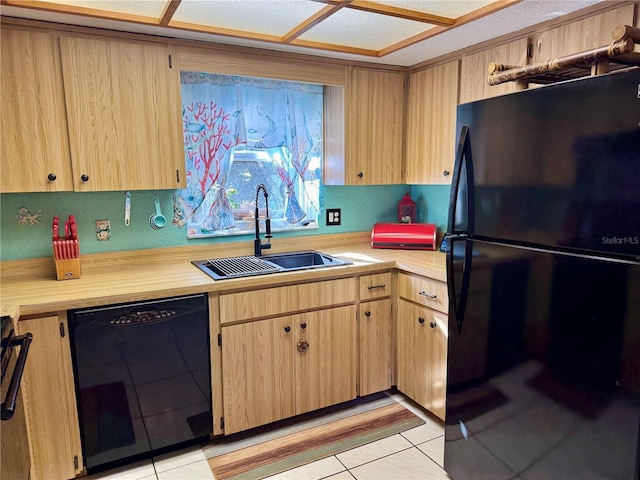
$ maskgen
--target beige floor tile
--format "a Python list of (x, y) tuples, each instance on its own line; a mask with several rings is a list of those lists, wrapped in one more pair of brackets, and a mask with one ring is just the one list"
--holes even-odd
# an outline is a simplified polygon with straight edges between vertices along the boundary
[(158, 456), (153, 458), (153, 462), (155, 467), (155, 471), (159, 473), (176, 468), (201, 461), (206, 460), (206, 459), (202, 450), (199, 446), (194, 446), (185, 449)]
[(193, 463), (159, 473), (157, 474), (158, 480), (214, 480), (214, 476), (206, 460), (204, 460)]
[(318, 480), (342, 472), (346, 470), (343, 464), (339, 462), (335, 456), (332, 456), (283, 472), (267, 478), (269, 480)]
[(411, 448), (355, 468), (350, 470), (351, 474), (358, 480), (448, 480), (446, 473), (434, 462), (416, 448)]
[(417, 446), (421, 451), (427, 455), (440, 466), (443, 467), (444, 463), (444, 436), (442, 436), (417, 445)]
[(345, 471), (328, 477), (326, 477), (322, 480), (355, 480), (355, 477), (350, 473), (347, 471)]
[(335, 456), (346, 466), (347, 470), (380, 458), (400, 451), (412, 447), (410, 442), (399, 434), (397, 434), (362, 446), (342, 453)]
[(444, 429), (441, 424), (431, 419), (426, 419), (424, 425), (419, 426), (401, 433), (401, 435), (411, 442), (414, 446), (444, 435)]

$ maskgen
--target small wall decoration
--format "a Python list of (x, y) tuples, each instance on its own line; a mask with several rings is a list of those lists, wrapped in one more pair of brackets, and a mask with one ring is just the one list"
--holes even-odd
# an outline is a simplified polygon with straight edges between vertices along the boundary
[(40, 223), (39, 219), (42, 215), (41, 209), (37, 210), (34, 214), (30, 213), (28, 209), (24, 207), (19, 208), (16, 216), (18, 220), (18, 226), (28, 225), (32, 225)]
[(111, 239), (110, 220), (96, 220), (96, 236), (98, 241), (106, 241)]

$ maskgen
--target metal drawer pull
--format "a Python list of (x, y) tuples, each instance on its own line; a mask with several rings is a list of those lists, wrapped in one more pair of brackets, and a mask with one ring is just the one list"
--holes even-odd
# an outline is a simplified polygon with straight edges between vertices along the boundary
[[(15, 412), (18, 396), (18, 392), (23, 374), (25, 369), (28, 353), (33, 337), (31, 333), (26, 333), (24, 336), (13, 337), (7, 347), (9, 347), (21, 345), (21, 349), (17, 359), (15, 367), (7, 390), (6, 397), (2, 403), (1, 408), (1, 420), (8, 420), (12, 418)], [(3, 353), (5, 345), (3, 345)]]
[(421, 296), (428, 297), (426, 298), (433, 299), (437, 299), (437, 295), (435, 294), (431, 294), (424, 291), (420, 291), (419, 294)]
[(383, 285), (375, 285), (366, 287), (369, 289), (369, 290), (379, 288), (385, 288), (386, 286), (386, 284), (381, 284)]

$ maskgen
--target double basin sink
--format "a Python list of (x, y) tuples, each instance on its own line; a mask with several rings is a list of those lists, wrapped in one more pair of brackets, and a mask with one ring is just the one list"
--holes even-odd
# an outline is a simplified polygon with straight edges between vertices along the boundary
[(315, 251), (300, 251), (288, 253), (257, 256), (245, 256), (193, 261), (192, 263), (215, 280), (219, 280), (293, 271), (308, 269), (324, 268), (351, 264), (351, 262)]

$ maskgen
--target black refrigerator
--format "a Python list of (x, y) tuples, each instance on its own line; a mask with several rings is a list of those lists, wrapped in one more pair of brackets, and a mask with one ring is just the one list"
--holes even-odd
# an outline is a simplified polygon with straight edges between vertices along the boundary
[(449, 303), (447, 398), (445, 429), (444, 468), (454, 480), (548, 479), (639, 479), (640, 423), (640, 69), (634, 69), (569, 81), (460, 105), (457, 112), (458, 143), (452, 188), (446, 242)]

